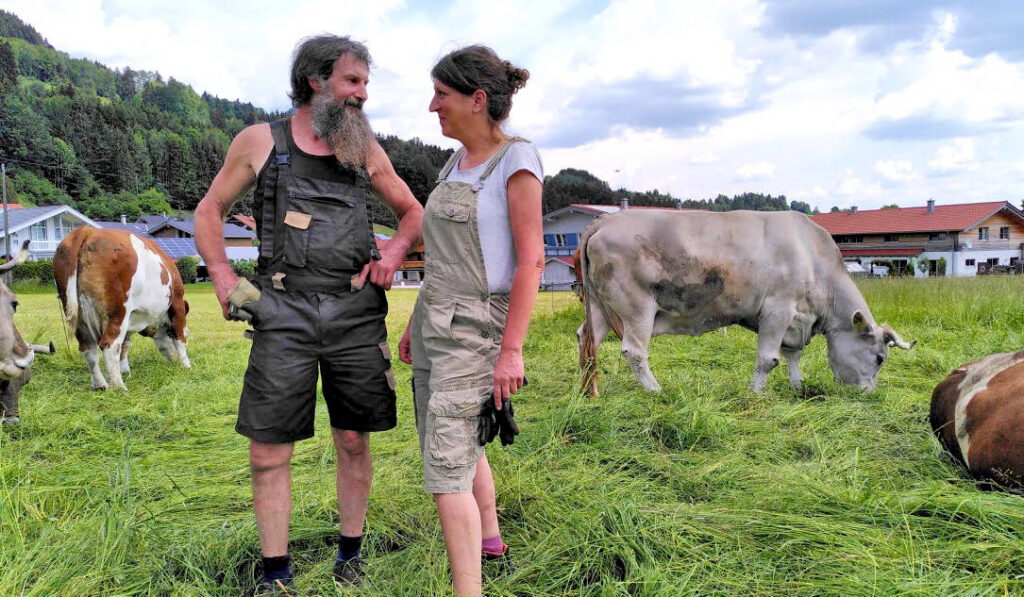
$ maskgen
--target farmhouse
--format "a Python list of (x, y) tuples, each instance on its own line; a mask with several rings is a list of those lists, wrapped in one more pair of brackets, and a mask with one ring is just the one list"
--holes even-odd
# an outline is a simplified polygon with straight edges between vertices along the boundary
[(936, 205), (933, 199), (924, 206), (873, 210), (858, 210), (855, 206), (847, 211), (818, 214), (812, 217), (813, 221), (827, 230), (840, 249), (845, 261), (858, 263), (870, 271), (882, 264), (893, 269), (890, 273), (919, 276), (932, 275), (970, 276), (987, 273), (995, 266), (1020, 267), (1024, 240), (1024, 213), (1007, 201), (966, 204)]
[(629, 206), (628, 200), (624, 200), (618, 205), (572, 204), (568, 206), (548, 213), (543, 216), (543, 228), (545, 248), (545, 268), (541, 280), (541, 288), (549, 290), (568, 290), (576, 278), (572, 256), (579, 244), (581, 234), (589, 223), (602, 215), (616, 213), (624, 209), (664, 209), (674, 211), (680, 211), (670, 208)]
[[(31, 240), (29, 259), (34, 260), (51, 258), (62, 240), (75, 228), (84, 225), (100, 227), (97, 223), (69, 206), (61, 205), (13, 208), (10, 204), (7, 213), (7, 226), (11, 239), (10, 245), (13, 252), (25, 241)], [(0, 220), (0, 239), (4, 238), (2, 222)], [(0, 240), (0, 254), (4, 251), (4, 242)]]

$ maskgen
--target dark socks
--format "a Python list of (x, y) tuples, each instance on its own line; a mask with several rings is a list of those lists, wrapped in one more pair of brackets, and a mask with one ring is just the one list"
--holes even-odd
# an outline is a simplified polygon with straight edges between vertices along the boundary
[(291, 579), (292, 575), (290, 567), (290, 555), (275, 557), (263, 557), (263, 581), (287, 580)]
[(359, 557), (360, 555), (363, 536), (349, 537), (339, 534), (337, 561), (344, 561)]

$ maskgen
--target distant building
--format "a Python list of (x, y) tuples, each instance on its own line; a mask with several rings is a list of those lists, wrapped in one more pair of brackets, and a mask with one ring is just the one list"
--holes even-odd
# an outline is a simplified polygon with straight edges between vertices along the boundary
[[(896, 270), (887, 272), (919, 276), (940, 274), (940, 259), (945, 260), (945, 276), (971, 276), (985, 272), (994, 266), (1018, 266), (1024, 256), (1024, 212), (1007, 201), (966, 204), (937, 205), (930, 199), (925, 206), (871, 210), (859, 210), (855, 207), (847, 211), (817, 214), (811, 219), (830, 233), (846, 261), (859, 263), (870, 271), (880, 261)], [(928, 263), (927, 274), (912, 266), (923, 262)]]
[(619, 212), (623, 209), (655, 209), (680, 211), (672, 208), (629, 206), (628, 201), (624, 200), (618, 205), (572, 204), (544, 215), (542, 220), (545, 246), (545, 268), (541, 280), (541, 288), (548, 290), (568, 290), (576, 279), (576, 275), (572, 257), (579, 244), (582, 233), (588, 224), (598, 217)]
[[(30, 240), (30, 259), (35, 260), (52, 258), (60, 242), (74, 229), (82, 225), (99, 226), (96, 222), (67, 205), (51, 205), (53, 206), (12, 208), (7, 211), (8, 229), (11, 239), (11, 252), (16, 253), (24, 241)], [(0, 239), (4, 239), (2, 213), (0, 213)], [(0, 253), (4, 253), (4, 241), (0, 240)]]

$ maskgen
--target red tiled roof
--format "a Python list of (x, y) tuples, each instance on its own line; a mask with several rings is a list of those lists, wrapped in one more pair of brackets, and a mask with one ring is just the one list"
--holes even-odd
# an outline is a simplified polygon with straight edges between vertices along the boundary
[(845, 257), (860, 256), (916, 256), (924, 251), (920, 248), (909, 248), (907, 249), (893, 248), (891, 249), (855, 249), (841, 250), (841, 254)]
[(547, 259), (554, 259), (559, 261), (567, 265), (571, 268), (575, 268), (574, 262), (572, 257), (560, 256), (556, 256), (554, 257), (550, 257)]
[(1024, 220), (1019, 211), (1006, 201), (979, 203), (943, 205), (936, 205), (932, 214), (927, 214), (927, 206), (871, 210), (862, 210), (853, 215), (848, 211), (825, 213), (812, 216), (812, 221), (821, 226), (832, 235), (843, 234), (866, 234), (951, 231), (964, 231), (1005, 207)]

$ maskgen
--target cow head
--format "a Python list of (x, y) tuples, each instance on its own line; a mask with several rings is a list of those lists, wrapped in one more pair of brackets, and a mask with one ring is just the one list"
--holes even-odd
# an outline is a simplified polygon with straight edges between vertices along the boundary
[(853, 313), (848, 328), (846, 326), (828, 335), (828, 361), (838, 382), (857, 386), (869, 392), (875, 390), (879, 370), (888, 358), (888, 349), (893, 346), (903, 349), (909, 349), (915, 344), (905, 342), (887, 323), (880, 326), (871, 322), (863, 312), (858, 310)]
[[(34, 360), (34, 351), (24, 342), (14, 324), (14, 314), (18, 304), (16, 295), (0, 280), (0, 380), (10, 380), (21, 376)], [(26, 241), (21, 249), (14, 259), (0, 266), (0, 272), (8, 271), (25, 261), (29, 255), (28, 246), (30, 241)]]

